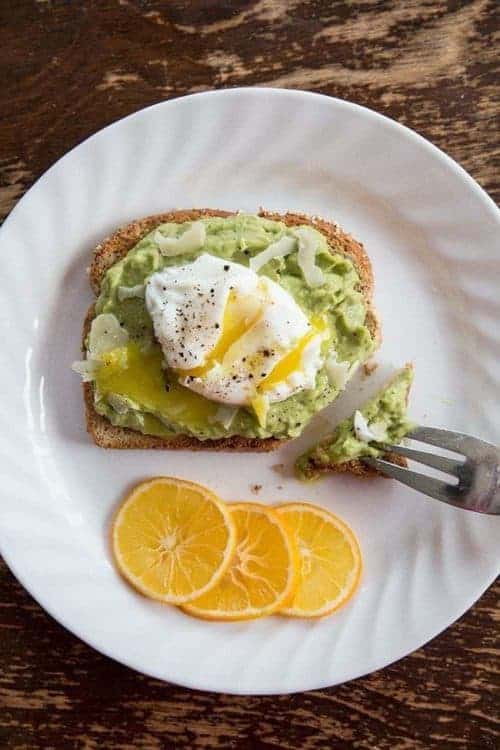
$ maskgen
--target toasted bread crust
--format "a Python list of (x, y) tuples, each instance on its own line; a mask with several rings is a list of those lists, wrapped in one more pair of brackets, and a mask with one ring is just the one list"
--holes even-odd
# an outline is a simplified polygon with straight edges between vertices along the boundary
[[(125, 449), (174, 449), (261, 452), (271, 451), (287, 441), (274, 438), (261, 439), (238, 436), (213, 440), (202, 440), (186, 435), (177, 435), (167, 438), (145, 435), (132, 429), (115, 426), (95, 410), (92, 383), (83, 383), (87, 430), (97, 445), (104, 448)], [(169, 222), (181, 223), (207, 217), (228, 217), (235, 212), (209, 209), (193, 209), (158, 214), (137, 220), (119, 229), (95, 248), (89, 271), (90, 285), (95, 294), (99, 294), (102, 281), (107, 270), (127, 254), (141, 238), (159, 224)], [(322, 232), (336, 252), (343, 253), (353, 261), (360, 277), (360, 288), (367, 303), (367, 325), (376, 343), (380, 344), (380, 327), (372, 304), (373, 286), (373, 276), (370, 262), (362, 245), (336, 225), (325, 220), (292, 213), (280, 214), (260, 210), (259, 216), (283, 222), (289, 226), (308, 224)], [(82, 350), (94, 315), (93, 304), (87, 313), (83, 329)], [(359, 470), (353, 467), (352, 472), (361, 474), (370, 470), (362, 464)]]
[[(321, 473), (338, 474), (350, 473), (362, 478), (372, 478), (377, 477), (387, 478), (384, 474), (366, 464), (361, 459), (356, 459), (341, 463), (321, 465), (313, 462), (311, 466), (313, 474)], [(403, 467), (408, 467), (406, 459), (399, 455), (394, 453), (388, 453), (383, 455), (383, 459)]]

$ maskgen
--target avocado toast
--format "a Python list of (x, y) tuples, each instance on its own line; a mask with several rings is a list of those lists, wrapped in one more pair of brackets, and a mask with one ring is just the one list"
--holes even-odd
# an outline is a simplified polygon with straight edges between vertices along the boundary
[[(114, 315), (131, 337), (126, 353), (128, 372), (133, 373), (132, 359), (146, 356), (157, 365), (156, 380), (160, 377), (157, 330), (152, 327), (142, 298), (133, 294), (154, 272), (182, 270), (178, 263), (195, 262), (206, 249), (212, 256), (229, 261), (226, 266), (240, 264), (245, 267), (277, 241), (304, 227), (314, 230), (319, 243), (318, 256), (326, 282), (309, 289), (295, 259), (298, 253), (290, 253), (288, 257), (272, 256), (262, 268), (260, 273), (283, 287), (310, 319), (320, 316), (327, 319), (331, 336), (329, 344), (322, 344), (323, 350), (332, 344), (339, 361), (350, 366), (366, 360), (378, 346), (380, 336), (378, 323), (372, 305), (373, 278), (369, 260), (362, 246), (334, 224), (297, 214), (274, 214), (262, 211), (257, 217), (207, 209), (166, 213), (136, 221), (119, 230), (95, 249), (90, 269), (90, 283), (99, 300), (88, 310), (83, 333), (83, 351), (87, 350), (92, 323), (100, 314)], [(99, 374), (83, 384), (84, 390), (88, 431), (99, 446), (109, 448), (214, 449), (268, 451), (299, 434), (309, 419), (337, 396), (344, 385), (330, 383), (322, 367), (313, 386), (270, 405), (266, 421), (258, 420), (250, 407), (243, 406), (235, 410), (236, 417), (230, 427), (216, 421), (220, 403), (213, 414), (213, 404), (203, 406), (208, 415), (203, 424), (186, 419), (184, 424), (174, 422), (164, 408), (128, 398), (122, 370), (117, 377), (115, 360), (108, 356)], [(156, 241), (159, 226), (167, 238), (179, 238), (201, 221), (204, 225), (205, 244), (200, 252), (161, 261), (158, 269)], [(183, 399), (187, 391), (174, 383), (171, 401), (178, 392)], [(163, 370), (167, 390), (169, 371)], [(134, 403), (131, 408), (122, 408), (123, 404)], [(188, 394), (191, 403), (196, 394)], [(157, 404), (166, 402), (162, 395)], [(124, 288), (128, 296), (121, 298)], [(117, 395), (121, 400), (117, 410)]]
[(413, 366), (409, 363), (391, 378), (381, 390), (353, 415), (342, 421), (332, 433), (297, 458), (295, 468), (297, 477), (304, 480), (317, 479), (322, 472), (337, 473), (351, 472), (359, 476), (372, 476), (378, 473), (362, 461), (363, 457), (380, 457), (402, 466), (407, 466), (406, 460), (397, 454), (384, 452), (378, 443), (398, 443), (413, 427), (406, 414), (410, 389), (413, 381)]

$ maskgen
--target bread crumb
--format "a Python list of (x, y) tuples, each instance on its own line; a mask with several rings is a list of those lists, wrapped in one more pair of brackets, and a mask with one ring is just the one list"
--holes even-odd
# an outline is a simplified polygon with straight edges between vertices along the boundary
[(368, 360), (370, 361), (363, 363), (363, 368), (365, 376), (369, 376), (378, 368), (378, 364), (377, 362), (373, 360)]
[(260, 484), (255, 484), (250, 486), (251, 492), (254, 494), (258, 494), (262, 488), (262, 485)]

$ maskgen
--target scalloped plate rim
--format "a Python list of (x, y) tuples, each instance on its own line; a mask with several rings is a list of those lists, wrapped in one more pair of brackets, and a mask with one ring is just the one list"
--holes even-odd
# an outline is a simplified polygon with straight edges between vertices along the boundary
[[(335, 105), (358, 111), (374, 120), (381, 119), (393, 128), (404, 131), (408, 137), (420, 146), (424, 146), (432, 155), (446, 165), (475, 195), (498, 221), (500, 217), (500, 212), (493, 201), (478, 183), (456, 162), (444, 152), (411, 129), (394, 121), (388, 117), (361, 105), (316, 93), (289, 89), (261, 87), (241, 87), (232, 89), (222, 89), (187, 95), (154, 104), (139, 110), (112, 123), (82, 141), (56, 161), (45, 173), (41, 175), (11, 211), (0, 230), (0, 242), (6, 227), (15, 221), (18, 212), (28, 194), (32, 191), (43, 189), (44, 183), (56, 168), (61, 168), (66, 158), (90, 140), (128, 120), (139, 117), (149, 111), (175, 105), (178, 101), (203, 97), (225, 97), (229, 95), (248, 94), (258, 96), (263, 93), (268, 95), (274, 92), (287, 96), (300, 98), (309, 97), (327, 100)], [(44, 603), (42, 595), (32, 588), (31, 584), (17, 568), (15, 551), (4, 548), (2, 554), (7, 565), (16, 577), (31, 595), (54, 619), (81, 639), (105, 655), (140, 672), (144, 672), (142, 665), (132, 658), (126, 659), (113, 653), (113, 649), (105, 646), (98, 639), (90, 637), (73, 625), (68, 624), (62, 610)], [(487, 581), (483, 576), (473, 595), (456, 607), (456, 611), (447, 615), (437, 629), (432, 627), (432, 634), (424, 636), (412, 650), (419, 648), (444, 630), (469, 609), (495, 579), (498, 573), (494, 571)], [(175, 677), (175, 683), (189, 688), (228, 692), (227, 686), (222, 688), (217, 680), (206, 679), (188, 680)], [(394, 654), (390, 661), (382, 659), (369, 666), (369, 670), (362, 668), (355, 672), (349, 679), (355, 679), (369, 672), (377, 670), (397, 661), (412, 652), (402, 649), (401, 653)], [(324, 688), (336, 684), (328, 680), (312, 679), (306, 678), (303, 687), (297, 687), (290, 690), (284, 689), (279, 693), (299, 692), (303, 690)], [(147, 673), (156, 678), (166, 680), (171, 679), (161, 670), (156, 671), (149, 669)], [(277, 690), (258, 689), (250, 693), (265, 695), (276, 694)], [(236, 685), (229, 691), (235, 694), (249, 694), (248, 690), (239, 690)]]

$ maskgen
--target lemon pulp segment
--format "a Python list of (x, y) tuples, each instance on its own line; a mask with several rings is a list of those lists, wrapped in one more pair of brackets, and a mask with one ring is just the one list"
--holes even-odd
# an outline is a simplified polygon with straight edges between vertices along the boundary
[(189, 613), (209, 619), (223, 619), (232, 620), (254, 618), (273, 613), (291, 596), (295, 582), (295, 566), (298, 560), (295, 548), (274, 511), (268, 507), (252, 503), (240, 503), (229, 506), (236, 529), (236, 546), (227, 570), (217, 584), (202, 596), (188, 603), (184, 608)]
[(216, 583), (228, 563), (234, 547), (235, 537), (234, 525), (227, 507), (212, 493), (200, 485), (174, 478), (160, 477), (140, 484), (136, 487), (120, 508), (115, 519), (112, 532), (113, 550), (118, 567), (124, 576), (143, 593), (153, 598), (166, 602), (179, 604), (197, 596)]
[(291, 503), (275, 509), (295, 541), (300, 558), (299, 579), (293, 599), (281, 610), (284, 614), (306, 617), (316, 617), (328, 614), (342, 605), (352, 596), (359, 582), (362, 566), (362, 560), (358, 542), (352, 530), (342, 521), (326, 510), (308, 503)]

